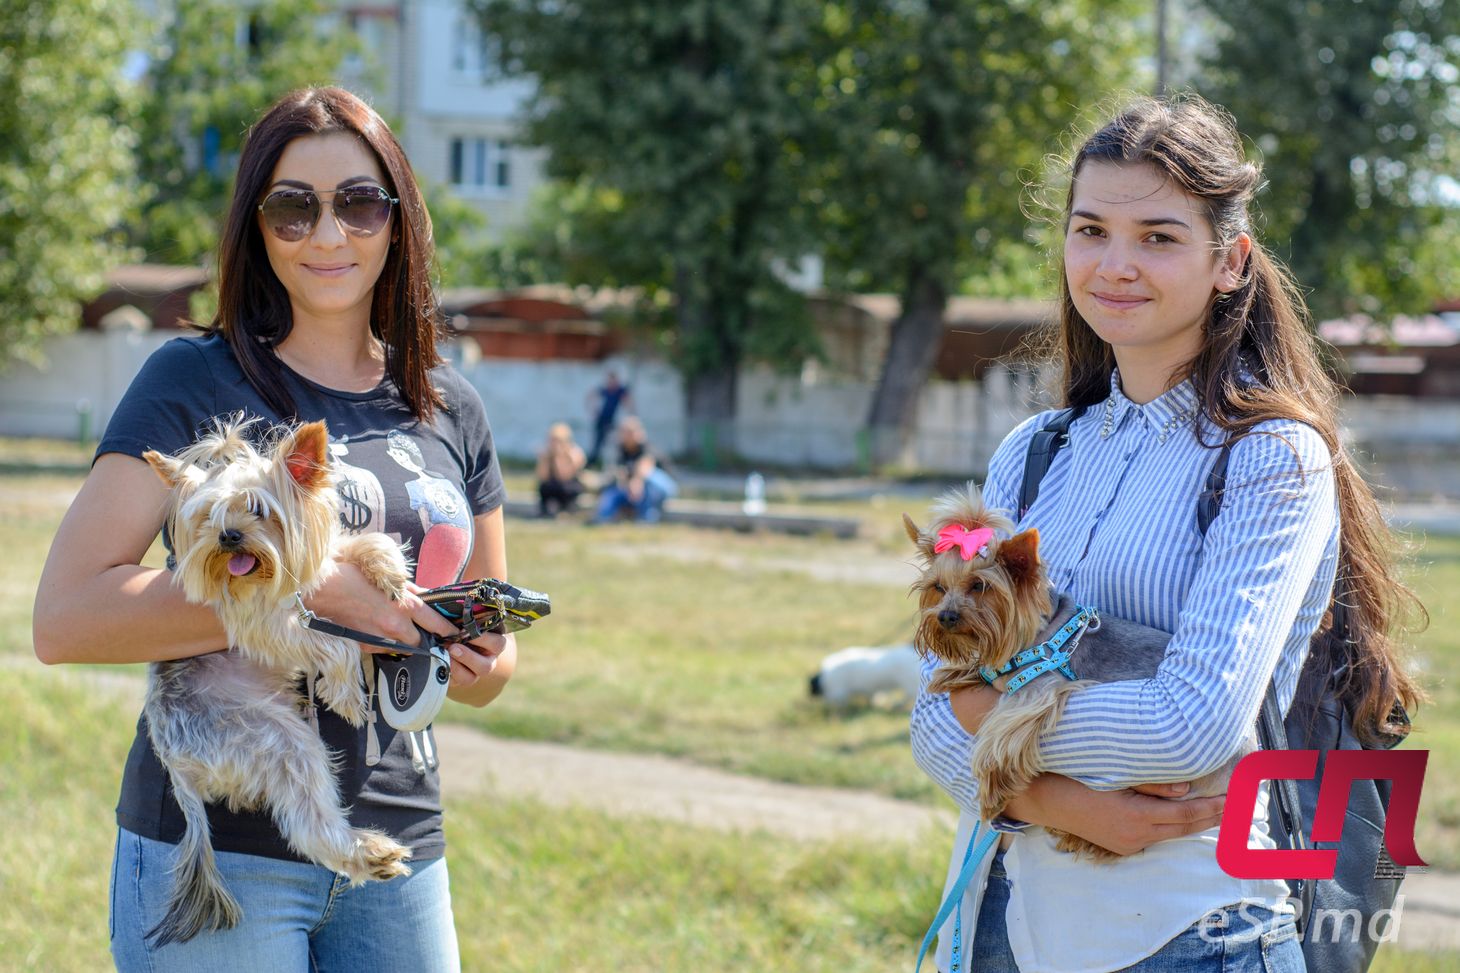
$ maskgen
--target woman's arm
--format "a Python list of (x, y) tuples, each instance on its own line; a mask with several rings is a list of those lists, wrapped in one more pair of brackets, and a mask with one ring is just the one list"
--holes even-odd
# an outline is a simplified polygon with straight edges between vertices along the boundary
[(142, 460), (119, 453), (106, 453), (98, 459), (62, 521), (42, 571), (33, 611), (33, 638), (37, 657), (44, 663), (136, 663), (188, 657), (228, 647), (221, 622), (209, 607), (189, 604), (166, 570), (139, 566), (162, 525), (168, 491), (154, 471)]
[[(516, 652), (515, 634), (500, 635), (488, 633), (470, 643), (449, 645), (452, 658), (451, 683), (447, 694), (453, 700), (477, 707), (485, 706), (499, 695), (515, 670)], [(463, 580), (486, 578), (507, 579), (507, 565), (503, 511), (499, 508), (474, 518), (475, 537), (471, 557), (463, 571)]]
[(1059, 725), (1041, 739), (1041, 761), (1046, 771), (1070, 776), (1105, 790), (1154, 781), (1195, 780), (1223, 766), (1246, 739), (1281, 654), (1300, 660), (1325, 606), (1331, 583), (1338, 524), (1330, 453), (1317, 432), (1296, 422), (1258, 426), (1283, 433), (1283, 439), (1258, 432), (1233, 446), (1222, 510), (1206, 534), (1201, 565), (1184, 599), (1176, 630), (1153, 679), (1102, 684), (1069, 696)]
[[(228, 648), (224, 626), (210, 606), (188, 603), (169, 571), (139, 565), (163, 522), (168, 489), (144, 461), (122, 453), (105, 453), (97, 461), (58, 530), (40, 580), (33, 615), (33, 637), (37, 656), (45, 663), (138, 663), (183, 658)], [(455, 631), (449, 622), (410, 593), (396, 603), (368, 581), (354, 565), (337, 562), (305, 604), (322, 616), (352, 628), (414, 643), (417, 638), (416, 623), (441, 635)]]
[[(1219, 824), (1224, 800), (1221, 796), (1184, 801), (1171, 799), (1182, 797), (1189, 788), (1188, 784), (1144, 784), (1126, 791), (1096, 791), (1068, 777), (1047, 773), (1037, 776), (1028, 789), (1009, 802), (1002, 815), (1006, 818), (1070, 832), (1121, 855), (1130, 855), (1160, 841), (1206, 830)], [(998, 701), (1000, 693), (991, 687), (956, 690), (949, 695), (952, 713), (969, 735), (976, 735), (982, 722)]]

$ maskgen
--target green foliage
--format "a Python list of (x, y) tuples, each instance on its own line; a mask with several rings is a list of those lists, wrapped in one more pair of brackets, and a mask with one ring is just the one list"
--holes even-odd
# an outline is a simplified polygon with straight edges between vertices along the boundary
[(102, 290), (106, 268), (127, 258), (116, 230), (137, 197), (132, 158), (133, 135), (126, 122), (132, 111), (130, 86), (122, 80), (122, 67), (136, 13), (127, 0), (84, 0), (60, 5), (46, 0), (11, 0), (0, 6), (0, 361), (38, 356), (41, 338), (75, 327), (78, 301)]
[(180, 264), (198, 263), (212, 252), (226, 208), (236, 161), (247, 130), (259, 113), (281, 95), (295, 87), (334, 83), (345, 55), (356, 49), (354, 38), (343, 30), (329, 0), (267, 0), (242, 6), (230, 0), (177, 0), (164, 6), (164, 18), (150, 44), (146, 99), (140, 119), (138, 165), (141, 176), (156, 189), (133, 229), (133, 238), (152, 261)]
[(1212, 48), (1201, 82), (1202, 92), (1227, 107), (1264, 156), (1270, 187), (1260, 202), (1268, 220), (1265, 235), (1288, 260), (1319, 313), (1424, 310), (1460, 277), (1455, 237), (1442, 235), (1441, 226), (1454, 226), (1454, 209), (1437, 200), (1437, 177), (1453, 175), (1460, 160), (1460, 5), (1436, 0), (1385, 0), (1273, 3), (1262, 0), (1205, 0), (1207, 6), (1227, 27), (1226, 36)]
[(422, 192), (431, 218), (437, 265), (438, 287), (463, 287), (489, 285), (496, 282), (490, 279), (490, 246), (485, 239), (486, 217), (474, 206), (452, 193), (448, 187), (420, 179)]
[(1082, 107), (1131, 82), (1138, 40), (1134, 15), (1145, 6), (1130, 1), (960, 3), (953, 0), (843, 0), (828, 6), (822, 29), (829, 54), (815, 70), (816, 111), (833, 123), (822, 130), (831, 140), (817, 154), (827, 168), (824, 181), (827, 252), (840, 280), (851, 288), (905, 291), (910, 279), (922, 274), (944, 282), (946, 292), (957, 292), (959, 278), (1016, 279), (1028, 297), (1045, 293), (1028, 269), (1039, 258), (1020, 203), (1026, 183)]
[[(534, 78), (537, 92), (527, 120), (527, 141), (550, 149), (549, 174), (573, 185), (567, 198), (581, 205), (564, 244), (588, 251), (563, 262), (584, 275), (571, 281), (600, 284), (615, 281), (674, 291), (678, 300), (677, 358), (689, 379), (732, 376), (747, 354), (810, 347), (804, 315), (794, 313), (799, 301), (772, 271), (777, 259), (794, 260), (813, 245), (800, 214), (807, 167), (801, 147), (814, 120), (812, 106), (790, 84), (810, 56), (811, 33), (822, 6), (813, 0), (750, 0), (734, 4), (705, 0), (587, 0), (565, 6), (552, 0), (472, 0), (505, 74)], [(711, 403), (690, 398), (691, 417), (725, 418), (733, 411), (733, 394)]]

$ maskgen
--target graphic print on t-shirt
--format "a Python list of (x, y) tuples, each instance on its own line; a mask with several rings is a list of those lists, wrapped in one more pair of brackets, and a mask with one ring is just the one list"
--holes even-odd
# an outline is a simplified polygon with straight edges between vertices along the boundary
[(349, 455), (348, 435), (330, 443), (329, 449), (336, 478), (336, 488), (340, 503), (340, 519), (343, 530), (351, 535), (384, 531), (384, 493), (379, 479), (370, 470), (350, 465), (344, 458)]
[(471, 548), (471, 518), (465, 498), (451, 481), (425, 469), (424, 460), (416, 443), (397, 429), (387, 434), (387, 453), (395, 463), (418, 476), (405, 484), (412, 509), (420, 518), (424, 533), (416, 560), (416, 584), (430, 588), (454, 582), (464, 566)]

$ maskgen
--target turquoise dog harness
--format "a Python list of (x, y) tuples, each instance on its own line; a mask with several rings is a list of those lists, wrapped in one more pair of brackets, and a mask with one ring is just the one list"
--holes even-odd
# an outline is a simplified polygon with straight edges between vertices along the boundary
[(1055, 671), (1072, 681), (1078, 678), (1070, 665), (1071, 658), (1080, 641), (1087, 632), (1097, 631), (1100, 626), (1098, 610), (1078, 605), (1076, 613), (1048, 640), (1021, 652), (997, 670), (987, 666), (980, 667), (980, 675), (988, 685), (993, 685), (998, 678), (1017, 671), (1018, 675), (1010, 680), (1004, 692), (1010, 695), (1044, 673)]
[[(991, 686), (1002, 676), (1017, 672), (1003, 692), (1012, 694), (1040, 676), (1053, 671), (1072, 681), (1078, 678), (1069, 662), (1084, 635), (1099, 629), (1100, 621), (1097, 609), (1077, 605), (1076, 613), (1047, 640), (1023, 651), (997, 670), (987, 666), (980, 667), (980, 676)], [(915, 968), (916, 973), (932, 945), (938, 930), (955, 911), (980, 863), (997, 842), (998, 834), (992, 827), (980, 837), (983, 822), (978, 822), (971, 834), (962, 867), (922, 941)], [(958, 909), (955, 917), (951, 952), (950, 973), (959, 973), (963, 953), (962, 910)]]

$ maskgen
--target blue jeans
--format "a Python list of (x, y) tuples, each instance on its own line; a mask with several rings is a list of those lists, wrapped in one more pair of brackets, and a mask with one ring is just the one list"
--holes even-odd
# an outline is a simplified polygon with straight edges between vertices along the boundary
[[(1265, 908), (1251, 905), (1234, 905), (1208, 914), (1150, 956), (1124, 969), (1121, 973), (1305, 973), (1305, 965), (1292, 915), (1279, 916)], [(998, 851), (994, 860), (980, 909), (975, 938), (964, 973), (1020, 973), (1008, 943), (1005, 920), (1011, 885), (1003, 866), (1003, 851)]]
[(111, 878), (111, 951), (119, 973), (196, 973), (215, 970), (242, 973), (460, 973), (460, 964), (444, 858), (423, 861), (407, 877), (350, 888), (344, 879), (317, 865), (218, 851), (217, 862), (227, 887), (242, 908), (243, 920), (233, 929), (202, 933), (191, 940), (154, 949), (144, 942), (145, 934), (162, 918), (172, 887), (171, 868), (177, 847), (120, 829)]
[(616, 484), (608, 486), (602, 492), (595, 520), (600, 523), (610, 523), (625, 506), (629, 507), (638, 521), (652, 523), (661, 520), (663, 506), (668, 498), (674, 495), (673, 479), (656, 469), (645, 482), (640, 500), (636, 503), (631, 500), (627, 491)]

